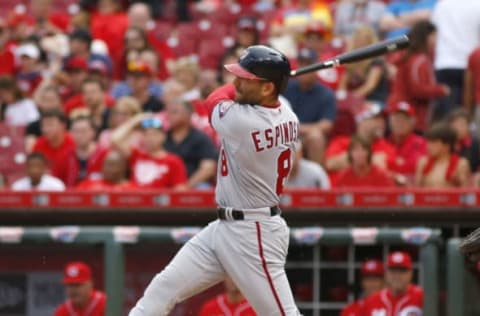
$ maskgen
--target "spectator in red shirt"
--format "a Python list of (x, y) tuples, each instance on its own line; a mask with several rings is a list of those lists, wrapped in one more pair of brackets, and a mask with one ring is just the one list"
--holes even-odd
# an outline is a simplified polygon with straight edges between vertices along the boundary
[[(385, 122), (380, 104), (369, 102), (364, 102), (355, 113), (355, 118), (357, 125), (356, 134), (372, 143), (372, 164), (382, 169), (388, 169), (388, 167), (395, 158), (396, 154), (394, 147), (383, 137), (385, 129)], [(348, 168), (349, 164), (347, 152), (349, 147), (350, 140), (350, 136), (338, 136), (332, 139), (326, 151), (326, 168), (329, 172), (332, 182), (335, 182), (338, 173)]]
[(134, 184), (127, 179), (127, 160), (118, 152), (113, 150), (108, 152), (103, 161), (101, 176), (99, 179), (86, 179), (79, 183), (76, 187), (77, 190), (82, 190), (105, 191), (111, 190), (118, 191), (127, 191), (137, 188)]
[(425, 135), (427, 142), (427, 148), (428, 154), (420, 159), (417, 163), (415, 180), (415, 184), (420, 187), (441, 188), (464, 187), (468, 185), (470, 178), (470, 169), (468, 161), (464, 158), (459, 156), (455, 153), (456, 137), (455, 131), (447, 124), (441, 123), (433, 126)]
[(17, 82), (20, 88), (27, 96), (31, 96), (43, 79), (41, 66), (39, 65), (40, 51), (36, 44), (32, 43), (25, 43), (16, 48), (15, 53), (19, 61), (19, 65), (16, 77)]
[(338, 188), (367, 188), (371, 187), (384, 188), (393, 187), (394, 184), (387, 172), (372, 164), (372, 146), (369, 141), (359, 136), (353, 136), (350, 141), (348, 151), (348, 159), (351, 167), (340, 173), (334, 185)]
[(94, 289), (91, 269), (85, 262), (69, 262), (65, 268), (63, 282), (65, 286), (67, 299), (66, 302), (57, 307), (54, 313), (54, 316), (70, 316), (74, 315), (91, 316), (105, 316), (106, 296), (103, 292), (98, 291)]
[(70, 21), (69, 14), (65, 12), (54, 12), (54, 0), (30, 0), (30, 11), (32, 19), (37, 23), (34, 26), (36, 35), (41, 36), (58, 33), (66, 32), (70, 25)]
[(477, 129), (480, 129), (480, 113), (479, 109), (480, 105), (480, 47), (478, 47), (469, 55), (468, 60), (467, 68), (465, 70), (464, 88), (463, 95), (463, 102), (465, 106), (469, 113), (474, 114), (474, 122)]
[(71, 135), (67, 133), (66, 128), (67, 120), (63, 112), (56, 110), (51, 110), (42, 114), (41, 123), (41, 127), (43, 135), (37, 139), (33, 149), (34, 152), (40, 152), (44, 154), (48, 161), (52, 175), (58, 177), (65, 183), (68, 177), (68, 174), (64, 172), (70, 167), (66, 165), (66, 158), (70, 156), (75, 150), (75, 143)]
[(257, 314), (255, 312), (246, 300), (242, 294), (230, 278), (227, 277), (224, 282), (225, 288), (225, 293), (217, 296), (203, 304), (200, 310), (199, 316), (225, 316), (229, 315), (244, 316), (254, 316)]
[(391, 91), (386, 104), (393, 104), (400, 101), (405, 101), (411, 104), (415, 108), (416, 114), (416, 127), (418, 131), (424, 131), (428, 124), (432, 109), (432, 101), (440, 97), (448, 95), (450, 92), (448, 86), (438, 84), (435, 79), (432, 61), (433, 51), (435, 44), (436, 27), (428, 21), (421, 21), (414, 25), (409, 33), (410, 44), (405, 54), (397, 65), (398, 69), (392, 85)]
[(4, 19), (0, 17), (0, 60), (2, 61), (0, 64), (0, 76), (7, 75), (13, 76), (15, 73), (15, 56), (13, 53), (11, 45), (9, 43), (11, 36), (11, 32)]
[(479, 167), (480, 163), (480, 143), (478, 138), (475, 134), (471, 132), (470, 127), (470, 123), (471, 121), (470, 116), (466, 110), (462, 109), (458, 109), (451, 112), (449, 116), (449, 124), (456, 134), (456, 138), (457, 140), (456, 144), (455, 149), (456, 154), (467, 159), (469, 163), (471, 172), (478, 172)]
[(414, 133), (415, 121), (415, 111), (412, 105), (406, 102), (398, 102), (389, 107), (389, 124), (391, 133), (389, 141), (395, 147), (397, 154), (392, 164), (388, 168), (393, 172), (395, 181), (399, 185), (405, 185), (412, 184), (414, 178), (416, 165), (419, 159), (426, 154), (427, 148), (426, 140), (422, 137)]
[(83, 58), (79, 57), (72, 57), (67, 59), (64, 63), (64, 71), (57, 73), (55, 79), (62, 84), (64, 84), (62, 96), (65, 102), (65, 109), (73, 108), (76, 106), (70, 105), (70, 103), (77, 104), (81, 98), (81, 90), (83, 81), (88, 77), (88, 65), (87, 61)]
[(360, 311), (364, 304), (366, 299), (375, 293), (383, 289), (384, 287), (384, 268), (383, 263), (379, 260), (368, 260), (363, 262), (361, 268), (361, 279), (362, 297), (356, 301), (346, 306), (341, 312), (341, 316), (360, 316)]
[[(132, 118), (115, 130), (112, 136), (112, 142), (115, 147), (130, 159), (131, 179), (135, 184), (141, 187), (152, 188), (163, 188), (184, 189), (187, 182), (187, 174), (185, 165), (181, 158), (166, 151), (163, 146), (166, 136), (162, 123), (159, 119), (152, 117), (150, 113), (141, 113)], [(132, 147), (125, 141), (129, 135), (139, 125), (143, 130), (144, 150), (136, 147)]]
[(378, 315), (401, 316), (405, 315), (414, 316), (421, 316), (423, 307), (423, 289), (411, 283), (413, 276), (413, 266), (411, 258), (409, 254), (404, 252), (393, 252), (388, 257), (387, 264), (387, 268), (385, 276), (388, 287), (367, 298), (360, 311), (359, 316), (374, 316)]

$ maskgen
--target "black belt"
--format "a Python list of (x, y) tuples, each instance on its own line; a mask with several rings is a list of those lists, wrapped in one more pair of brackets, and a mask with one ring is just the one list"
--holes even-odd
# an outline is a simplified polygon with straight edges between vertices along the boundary
[[(231, 211), (231, 215), (234, 220), (244, 220), (245, 216), (244, 215), (244, 211), (242, 210), (232, 209)], [(219, 219), (223, 220), (227, 220), (227, 208), (219, 207), (217, 209), (217, 214)], [(281, 213), (281, 209), (277, 206), (272, 206), (274, 207), (270, 207), (270, 215), (273, 216), (277, 215)]]

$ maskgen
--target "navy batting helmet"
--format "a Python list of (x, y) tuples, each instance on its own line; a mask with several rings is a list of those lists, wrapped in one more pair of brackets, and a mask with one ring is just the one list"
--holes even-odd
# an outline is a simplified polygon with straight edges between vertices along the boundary
[(286, 87), (290, 74), (290, 64), (286, 56), (274, 49), (263, 45), (255, 45), (247, 48), (244, 53), (240, 57), (238, 63), (225, 65), (225, 67), (228, 71), (241, 78), (257, 80), (265, 80), (273, 82), (276, 88), (277, 92), (282, 93)]

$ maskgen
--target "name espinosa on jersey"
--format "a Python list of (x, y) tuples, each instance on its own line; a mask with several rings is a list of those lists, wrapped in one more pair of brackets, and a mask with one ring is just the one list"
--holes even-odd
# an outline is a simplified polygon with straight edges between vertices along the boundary
[(256, 130), (251, 133), (252, 140), (255, 147), (256, 152), (260, 152), (264, 150), (284, 144), (298, 141), (299, 131), (299, 123), (294, 121), (287, 121), (277, 125), (272, 128), (268, 128), (263, 130)]

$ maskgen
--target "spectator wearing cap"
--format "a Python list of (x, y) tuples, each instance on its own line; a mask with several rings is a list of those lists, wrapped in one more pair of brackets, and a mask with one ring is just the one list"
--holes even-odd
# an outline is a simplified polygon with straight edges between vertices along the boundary
[[(347, 91), (354, 94), (357, 97), (384, 104), (388, 95), (389, 89), (389, 85), (386, 66), (383, 58), (376, 58), (362, 61), (347, 65), (339, 83), (338, 89)], [(374, 29), (366, 24), (355, 29), (352, 35), (351, 41), (352, 45), (351, 49), (355, 49), (377, 43), (378, 39)]]
[(369, 188), (373, 187), (382, 188), (394, 187), (394, 184), (388, 173), (383, 169), (376, 166), (372, 163), (372, 157), (373, 155), (371, 142), (367, 139), (357, 136), (353, 136), (350, 141), (347, 153), (349, 167), (344, 171), (340, 173), (334, 183), (334, 186), (338, 188)]
[(70, 166), (66, 164), (67, 159), (75, 150), (75, 143), (73, 138), (67, 131), (66, 125), (67, 123), (67, 119), (63, 112), (59, 110), (50, 110), (43, 113), (42, 112), (41, 123), (42, 136), (37, 139), (33, 148), (33, 152), (41, 152), (47, 159), (50, 170), (52, 175), (59, 178), (65, 183), (68, 179), (68, 172)]
[(243, 16), (238, 19), (236, 25), (235, 42), (233, 46), (226, 51), (224, 55), (231, 54), (236, 54), (242, 51), (248, 47), (254, 45), (260, 44), (260, 33), (258, 27), (258, 22), (256, 17), (250, 16)]
[(141, 60), (134, 61), (130, 61), (127, 66), (127, 81), (128, 85), (131, 89), (131, 95), (139, 101), (142, 106), (143, 111), (148, 112), (158, 112), (163, 110), (164, 106), (157, 96), (152, 94), (150, 88), (154, 82), (154, 75), (153, 71), (147, 63)]
[(129, 181), (127, 175), (128, 161), (117, 151), (112, 150), (107, 153), (103, 162), (100, 178), (89, 178), (82, 181), (77, 185), (75, 187), (76, 190), (97, 191), (129, 191), (137, 188), (133, 183)]
[(413, 267), (412, 260), (409, 254), (405, 252), (397, 251), (389, 254), (387, 261), (387, 267), (385, 275), (386, 288), (368, 297), (360, 310), (359, 316), (391, 315), (396, 316), (408, 315), (417, 316), (421, 316), (423, 307), (423, 289), (413, 284), (412, 285), (413, 273)]
[(16, 76), (17, 83), (18, 85), (25, 95), (31, 96), (41, 82), (43, 78), (42, 74), (42, 70), (39, 62), (40, 56), (40, 50), (36, 44), (32, 43), (26, 43), (19, 46), (15, 51), (18, 61), (18, 68)]
[(387, 34), (384, 36), (388, 39), (407, 34), (411, 27), (418, 22), (430, 20), (432, 11), (437, 0), (396, 0), (398, 1), (393, 1), (388, 4), (385, 12), (379, 21), (380, 31)]
[(455, 148), (455, 153), (461, 157), (465, 158), (469, 161), (470, 167), (471, 172), (478, 172), (479, 167), (480, 163), (480, 143), (478, 137), (473, 134), (470, 130), (470, 122), (471, 122), (469, 113), (463, 109), (458, 109), (451, 112), (448, 118), (449, 124), (451, 128), (455, 131), (457, 140)]
[(85, 262), (70, 262), (65, 266), (63, 282), (66, 292), (67, 299), (64, 303), (57, 307), (54, 313), (54, 316), (86, 315), (91, 316), (105, 316), (106, 296), (103, 292), (94, 289), (93, 279), (91, 269)]
[[(355, 114), (356, 128), (356, 134), (372, 144), (372, 164), (382, 169), (387, 170), (389, 166), (396, 156), (395, 148), (384, 138), (385, 128), (385, 122), (381, 105), (367, 101), (358, 108)], [(339, 172), (345, 170), (349, 167), (348, 150), (351, 138), (348, 136), (337, 136), (331, 140), (325, 154), (326, 158), (325, 166), (331, 178), (332, 182), (335, 182)]]
[(26, 97), (20, 88), (15, 79), (9, 76), (2, 76), (0, 79), (0, 121), (4, 121), (7, 125), (16, 126), (24, 126), (37, 120), (40, 116), (37, 108), (32, 100)]
[(88, 63), (86, 59), (79, 57), (74, 56), (64, 60), (63, 71), (55, 74), (55, 80), (62, 88), (62, 98), (65, 103), (72, 102), (77, 102), (81, 91), (81, 87), (83, 82), (88, 76)]
[(295, 158), (293, 161), (291, 171), (285, 186), (288, 188), (313, 188), (325, 190), (329, 190), (331, 186), (330, 180), (327, 173), (325, 171), (320, 165), (316, 163), (303, 158), (303, 147), (300, 141), (297, 145)]
[(29, 154), (26, 161), (26, 176), (15, 181), (11, 186), (11, 190), (16, 191), (28, 191), (32, 190), (45, 191), (64, 191), (65, 187), (64, 183), (59, 179), (50, 175), (47, 173), (48, 167), (47, 161), (45, 157), (42, 153), (34, 152)]
[[(316, 73), (312, 72), (301, 76), (294, 80), (290, 80), (285, 91), (284, 95), (291, 104), (293, 110), (299, 118), (300, 124), (300, 135), (305, 148), (306, 158), (322, 165), (323, 159), (323, 154), (325, 149), (327, 136), (332, 129), (336, 113), (336, 100), (333, 91), (318, 82)], [(304, 48), (299, 51), (297, 62), (299, 68), (313, 63), (317, 61), (317, 55), (315, 50)]]
[(166, 43), (166, 42), (158, 38), (156, 31), (156, 24), (153, 19), (151, 10), (149, 5), (139, 2), (131, 4), (128, 10), (128, 19), (129, 27), (135, 27), (144, 30), (149, 43), (157, 53), (159, 61), (158, 74), (158, 79), (162, 80), (166, 80), (169, 76), (167, 64), (175, 59), (175, 54), (171, 48)]
[(343, 308), (340, 316), (360, 316), (360, 311), (363, 306), (365, 302), (365, 299), (384, 288), (384, 266), (381, 260), (367, 260), (362, 263), (360, 271), (361, 277), (361, 284), (362, 294), (361, 298)]
[(415, 110), (412, 105), (406, 102), (398, 102), (389, 107), (389, 120), (390, 134), (389, 141), (395, 148), (397, 154), (393, 162), (389, 167), (393, 174), (396, 183), (400, 185), (407, 185), (413, 183), (415, 173), (416, 165), (419, 159), (427, 153), (427, 142), (423, 137), (414, 133), (415, 121)]
[[(161, 189), (161, 188), (176, 189), (184, 189), (187, 182), (187, 173), (185, 165), (180, 157), (165, 150), (164, 145), (166, 138), (166, 133), (162, 121), (157, 118), (153, 117), (151, 113), (140, 113), (127, 121), (115, 130), (112, 136), (112, 145), (121, 152), (124, 156), (129, 158), (131, 174), (131, 179), (138, 187)], [(142, 127), (144, 148), (135, 147), (131, 147), (126, 141), (130, 133), (138, 127)]]
[(74, 57), (79, 57), (83, 59), (87, 62), (89, 66), (92, 62), (97, 61), (102, 62), (106, 67), (107, 74), (111, 75), (113, 68), (112, 62), (109, 56), (96, 53), (93, 53), (91, 50), (93, 40), (91, 35), (89, 31), (85, 29), (76, 29), (69, 34), (69, 47), (70, 55), (67, 59)]
[(384, 2), (376, 0), (349, 0), (345, 1), (342, 1), (336, 5), (334, 23), (335, 21), (334, 30), (334, 34), (344, 37), (350, 37), (358, 27), (365, 25), (371, 26), (378, 35), (379, 31), (379, 24), (380, 18), (385, 14), (386, 7)]
[(216, 148), (211, 139), (205, 134), (191, 125), (194, 108), (191, 102), (176, 99), (169, 102), (166, 106), (166, 117), (170, 125), (164, 146), (166, 150), (177, 155), (182, 158), (186, 166), (188, 179), (187, 188), (209, 188), (215, 175), (218, 155)]
[[(401, 101), (405, 101), (412, 105), (415, 109), (416, 115), (416, 129), (424, 132), (428, 125), (429, 120), (432, 115), (433, 106), (432, 102), (440, 97), (448, 95), (450, 91), (446, 85), (441, 85), (436, 82), (431, 58), (435, 43), (436, 28), (430, 21), (421, 21), (413, 26), (409, 34), (410, 42), (409, 46), (396, 65), (397, 71), (392, 84), (390, 94), (387, 100), (387, 104), (391, 104)], [(442, 108), (438, 110), (438, 117), (445, 114)]]
[(465, 187), (469, 184), (470, 176), (470, 168), (469, 163), (465, 158), (458, 156), (455, 152), (455, 147), (457, 143), (455, 131), (447, 124), (441, 123), (437, 123), (426, 132), (425, 137), (427, 140), (427, 155), (421, 158), (417, 163), (415, 180), (415, 184), (420, 187), (439, 188)]

